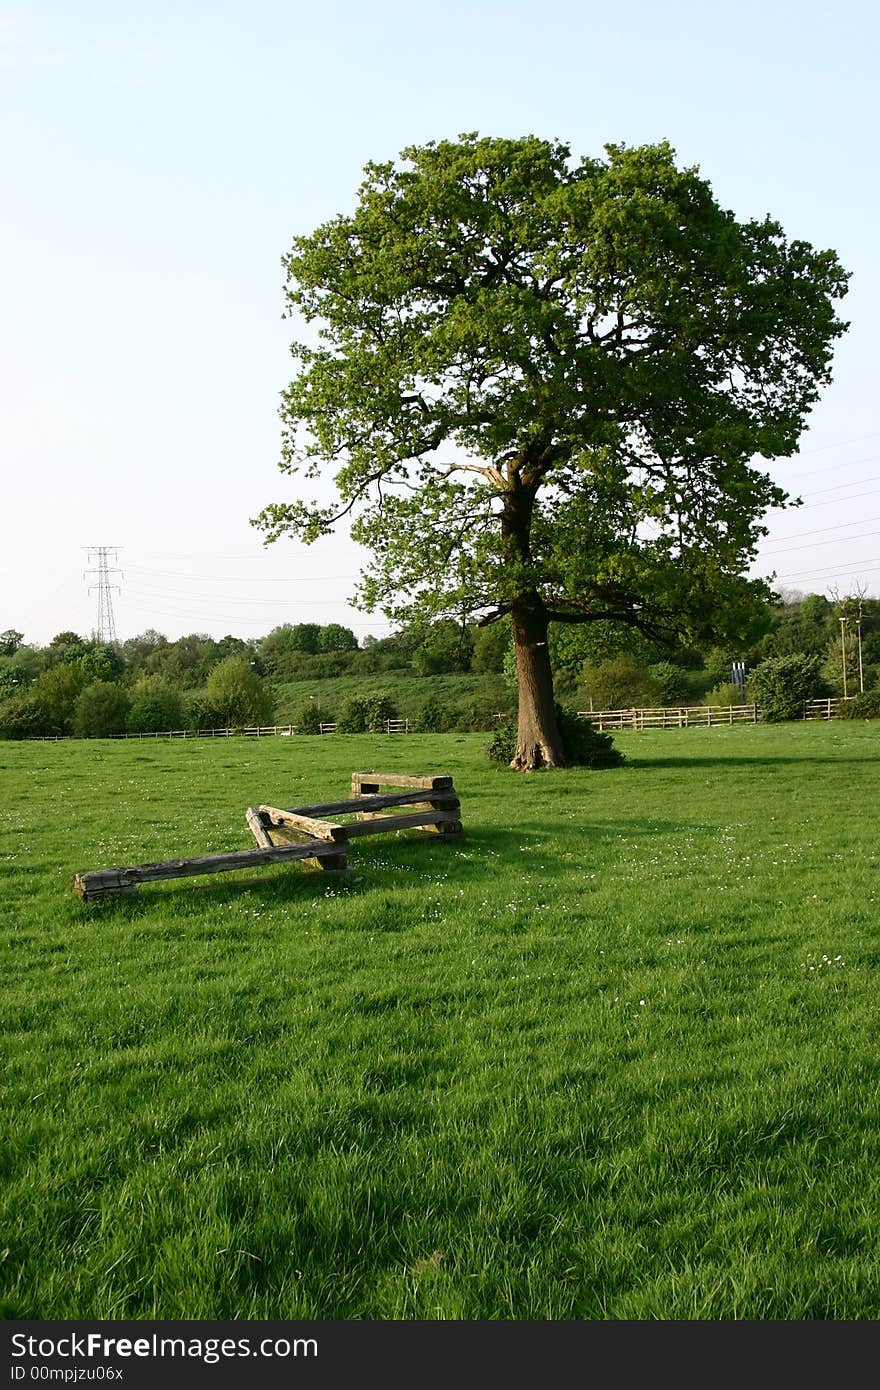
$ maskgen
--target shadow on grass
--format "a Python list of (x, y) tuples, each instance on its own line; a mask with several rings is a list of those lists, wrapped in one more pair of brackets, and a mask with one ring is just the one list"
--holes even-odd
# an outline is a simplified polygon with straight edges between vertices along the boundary
[(263, 906), (282, 905), (294, 897), (303, 899), (326, 896), (328, 890), (340, 896), (388, 889), (392, 882), (414, 887), (453, 875), (459, 881), (495, 879), (501, 874), (520, 873), (526, 856), (541, 858), (541, 872), (547, 878), (570, 873), (569, 863), (553, 861), (554, 848), (573, 840), (584, 844), (616, 834), (638, 840), (651, 836), (690, 833), (692, 827), (684, 823), (644, 819), (621, 822), (591, 820), (588, 825), (547, 826), (546, 822), (524, 822), (516, 831), (496, 828), (467, 830), (461, 839), (444, 844), (435, 836), (395, 835), (350, 846), (349, 873), (289, 868), (243, 877), (226, 874), (143, 884), (135, 894), (112, 895), (96, 902), (80, 904), (82, 911), (137, 919), (153, 910), (156, 904), (200, 907), (208, 900), (219, 907), (243, 896), (258, 898)]
[[(817, 766), (862, 765), (872, 760), (871, 755), (830, 757), (775, 755), (770, 754), (759, 757), (733, 757), (721, 754), (714, 756), (641, 757), (637, 754), (627, 753), (627, 767), (632, 770), (646, 769), (711, 767), (728, 768), (744, 767), (751, 768), (766, 768), (774, 766), (813, 768)], [(880, 739), (878, 745), (875, 757), (880, 757)]]
[(569, 847), (572, 841), (585, 845), (616, 835), (637, 841), (649, 837), (693, 833), (693, 824), (668, 820), (634, 819), (629, 817), (621, 820), (590, 819), (588, 823), (570, 822), (550, 825), (544, 820), (520, 823), (515, 830), (494, 827), (466, 829), (463, 838), (449, 846), (430, 842), (429, 838), (371, 843), (370, 849), (351, 856), (352, 867), (367, 874), (389, 868), (419, 871), (434, 874), (455, 868), (457, 877), (485, 876), (487, 871), (493, 878), (513, 867), (519, 871), (526, 856), (539, 856), (547, 861), (545, 867), (548, 872), (570, 872), (569, 864), (552, 865), (553, 848)]

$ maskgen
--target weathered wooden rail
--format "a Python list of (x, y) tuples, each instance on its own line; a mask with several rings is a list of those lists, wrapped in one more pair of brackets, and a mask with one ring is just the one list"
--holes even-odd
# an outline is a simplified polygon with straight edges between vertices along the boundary
[(312, 862), (323, 870), (348, 871), (344, 846), (336, 845), (329, 846), (325, 840), (317, 840), (283, 846), (265, 845), (253, 850), (241, 850), (118, 868), (77, 873), (73, 880), (74, 891), (86, 901), (90, 902), (122, 894), (134, 894), (140, 884), (164, 880), (171, 880), (299, 861)]
[[(369, 772), (352, 773), (352, 796), (346, 799), (305, 806), (286, 808), (264, 805), (248, 813), (249, 824), (259, 843), (259, 834), (279, 838), (303, 835), (338, 843), (365, 836), (402, 830), (417, 829), (447, 840), (460, 838), (462, 831), (460, 802), (451, 777)], [(347, 816), (347, 821), (327, 820), (329, 816)], [(405, 789), (382, 792), (383, 787)], [(413, 808), (401, 812), (402, 807)]]
[[(435, 834), (444, 841), (462, 837), (460, 801), (450, 777), (368, 772), (352, 774), (352, 796), (346, 799), (300, 807), (280, 808), (268, 805), (246, 808), (245, 816), (258, 848), (75, 873), (72, 888), (86, 903), (136, 893), (141, 884), (289, 863), (309, 866), (323, 874), (350, 874), (348, 859), (349, 841), (362, 836), (413, 829)], [(404, 788), (400, 790), (381, 792), (383, 787)], [(352, 818), (328, 820), (328, 816)]]

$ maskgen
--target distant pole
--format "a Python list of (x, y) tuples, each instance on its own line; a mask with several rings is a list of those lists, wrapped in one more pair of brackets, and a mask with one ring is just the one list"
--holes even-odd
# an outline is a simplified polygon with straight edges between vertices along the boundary
[(861, 633), (862, 613), (862, 603), (860, 599), (857, 620), (858, 665), (859, 667), (859, 681), (860, 693), (864, 693), (864, 686)]
[(117, 639), (112, 602), (112, 591), (114, 587), (119, 593), (119, 586), (110, 583), (110, 574), (122, 574), (121, 570), (109, 566), (108, 557), (111, 553), (115, 564), (119, 547), (107, 546), (88, 546), (83, 548), (87, 550), (89, 559), (96, 558), (97, 564), (96, 568), (84, 572), (84, 578), (88, 575), (97, 575), (98, 583), (89, 587), (89, 592), (98, 591), (98, 617), (97, 636), (100, 643), (115, 643)]
[(848, 620), (846, 616), (842, 616), (839, 620), (841, 624), (842, 661), (843, 681), (843, 698), (848, 699), (847, 680), (847, 658), (846, 653), (845, 630), (846, 624)]

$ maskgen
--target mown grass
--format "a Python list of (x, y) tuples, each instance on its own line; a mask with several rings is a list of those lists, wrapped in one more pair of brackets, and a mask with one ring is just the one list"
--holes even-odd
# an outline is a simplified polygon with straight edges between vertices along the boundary
[[(880, 1096), (877, 1062), (879, 756), (876, 725), (814, 724), (620, 734), (624, 769), (515, 775), (484, 760), (485, 735), (0, 745), (4, 1029), (7, 1049), (3, 1175), (3, 1313), (12, 1318), (613, 1319), (858, 1319), (880, 1315)], [(73, 872), (248, 845), (243, 808), (262, 801), (293, 805), (347, 794), (350, 771), (372, 768), (452, 773), (462, 798), (466, 839), (444, 846), (413, 834), (357, 841), (353, 884), (278, 870), (248, 884), (229, 874), (212, 886), (153, 885), (134, 898), (86, 907), (70, 891)]]

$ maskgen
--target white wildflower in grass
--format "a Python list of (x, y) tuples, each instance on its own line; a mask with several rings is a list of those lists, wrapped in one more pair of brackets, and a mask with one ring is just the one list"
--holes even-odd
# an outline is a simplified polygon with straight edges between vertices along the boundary
[(839, 968), (846, 964), (841, 953), (832, 958), (823, 953), (821, 957), (816, 957), (811, 954), (807, 956), (806, 960), (800, 963), (800, 967), (810, 973), (815, 973), (835, 967)]

